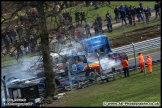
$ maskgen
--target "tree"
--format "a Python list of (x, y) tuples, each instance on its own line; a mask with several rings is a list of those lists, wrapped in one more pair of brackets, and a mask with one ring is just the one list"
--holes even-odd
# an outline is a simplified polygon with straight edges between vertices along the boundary
[[(49, 32), (47, 26), (47, 18), (50, 16), (55, 16), (55, 17), (62, 11), (60, 11), (57, 13), (52, 14), (52, 12), (48, 12), (48, 5), (51, 3), (49, 2), (34, 1), (28, 2), (21, 1), (18, 1), (14, 2), (10, 2), (10, 6), (13, 5), (14, 5), (14, 7), (12, 11), (10, 13), (11, 16), (7, 17), (3, 17), (3, 20), (1, 22), (2, 25), (7, 24), (8, 28), (10, 26), (16, 25), (14, 24), (8, 24), (6, 22), (13, 19), (18, 13), (19, 12), (24, 8), (28, 7), (28, 9), (35, 8), (38, 14), (38, 19), (40, 20), (34, 21), (33, 21), (32, 25), (28, 25), (28, 32), (32, 29), (37, 30), (38, 35), (34, 38), (34, 40), (38, 40), (39, 38), (41, 39), (42, 49), (43, 65), (45, 73), (46, 79), (47, 89), (46, 96), (48, 97), (53, 96), (57, 94), (57, 91), (55, 83), (55, 75), (53, 71), (52, 62), (50, 57), (49, 40)], [(2, 5), (3, 3), (5, 7), (7, 5), (8, 8), (9, 4), (4, 1), (3, 0)], [(17, 47), (23, 45), (23, 42), (19, 42), (21, 43), (17, 45)], [(7, 8), (3, 7), (4, 10), (7, 9)], [(58, 26), (59, 27), (54, 30), (56, 30), (60, 27)], [(17, 49), (15, 48), (13, 52)], [(27, 28), (27, 25), (24, 26)]]
[[(43, 68), (45, 72), (46, 82), (47, 86), (46, 84), (47, 89), (46, 94), (47, 97), (52, 97), (57, 94), (57, 90), (55, 82), (55, 74), (53, 71), (53, 66), (50, 54), (51, 50), (49, 46), (50, 46), (50, 41), (54, 39), (57, 32), (60, 31), (61, 25), (58, 20), (58, 17), (61, 13), (65, 6), (66, 7), (68, 3), (69, 5), (69, 1), (22, 1), (13, 1), (8, 2), (4, 1), (2, 3), (2, 9), (6, 11), (8, 15), (5, 15), (1, 17), (2, 19), (1, 21), (2, 27), (14, 27), (21, 24), (20, 21), (19, 16), (20, 18), (20, 13), (24, 13), (23, 16), (24, 20), (23, 24), (25, 29), (24, 33), (26, 38), (29, 39), (30, 32), (33, 30), (36, 31), (37, 35), (37, 36), (34, 37), (32, 41), (28, 42), (30, 43), (33, 41), (39, 41), (39, 39), (42, 47), (41, 54), (41, 55), (43, 59)], [(21, 41), (15, 46), (11, 44), (12, 50), (10, 48), (10, 54), (14, 53), (16, 49), (23, 46), (25, 42)], [(68, 39), (70, 40), (71, 38), (71, 31), (70, 33), (69, 28), (66, 27), (66, 32), (63, 32), (64, 36)], [(56, 11), (55, 8), (59, 3), (60, 7), (59, 11)], [(73, 25), (69, 22), (64, 20), (66, 24), (68, 24)], [(31, 12), (33, 13), (35, 14), (31, 14)], [(19, 56), (19, 52), (17, 52), (18, 54)], [(57, 54), (57, 51), (53, 51), (56, 52)], [(18, 55), (17, 60), (19, 57)], [(12, 7), (12, 9), (9, 8)], [(35, 17), (30, 17), (33, 16)], [(19, 18), (14, 18), (17, 17)]]

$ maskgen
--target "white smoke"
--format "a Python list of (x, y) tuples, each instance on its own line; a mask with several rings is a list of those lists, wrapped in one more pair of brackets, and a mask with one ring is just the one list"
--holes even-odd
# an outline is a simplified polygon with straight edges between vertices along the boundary
[(116, 60), (111, 60), (105, 57), (100, 59), (100, 63), (102, 68), (102, 70), (106, 70), (119, 65), (121, 64), (121, 61), (120, 60), (114, 61)]
[(80, 52), (83, 52), (83, 48), (81, 44), (77, 42), (71, 41), (73, 42), (66, 43), (68, 44), (63, 45), (63, 47), (60, 52), (61, 55), (70, 54), (68, 55)]

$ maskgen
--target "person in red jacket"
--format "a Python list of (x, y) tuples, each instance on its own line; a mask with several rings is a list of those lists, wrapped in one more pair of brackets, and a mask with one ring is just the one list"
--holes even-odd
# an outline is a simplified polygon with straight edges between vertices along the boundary
[(151, 74), (152, 72), (152, 57), (151, 56), (147, 56), (146, 63), (148, 65), (148, 69)]
[(124, 77), (129, 77), (129, 73), (128, 64), (128, 60), (124, 57), (122, 60), (121, 64), (122, 64), (124, 72)]

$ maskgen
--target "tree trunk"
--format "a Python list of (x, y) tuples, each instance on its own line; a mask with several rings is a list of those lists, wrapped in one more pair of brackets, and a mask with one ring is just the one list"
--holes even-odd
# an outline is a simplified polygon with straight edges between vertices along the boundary
[(41, 6), (40, 4), (37, 8), (39, 16), (40, 14), (41, 16), (39, 18), (40, 22), (41, 20), (40, 24), (41, 34), (40, 32), (41, 39), (42, 49), (43, 65), (45, 73), (46, 81), (46, 95), (47, 97), (51, 97), (57, 94), (57, 90), (55, 80), (55, 73), (53, 71), (53, 67), (52, 60), (50, 55), (49, 38), (49, 34), (47, 30), (46, 21), (45, 13), (44, 12), (43, 5)]

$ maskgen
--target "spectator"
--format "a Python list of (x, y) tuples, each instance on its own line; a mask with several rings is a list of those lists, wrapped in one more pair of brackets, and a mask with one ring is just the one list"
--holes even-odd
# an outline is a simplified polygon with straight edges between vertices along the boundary
[[(144, 19), (144, 9), (143, 4), (140, 0), (139, 5), (141, 10), (141, 14)], [(144, 21), (144, 20), (143, 19), (143, 21)]]
[(19, 41), (22, 41), (23, 37), (24, 39), (23, 30), (24, 30), (23, 25), (19, 26), (18, 26), (16, 31), (17, 31), (19, 37)]
[(108, 32), (112, 32), (112, 18), (108, 10), (106, 16), (107, 24)]
[(90, 35), (91, 38), (90, 28), (90, 24), (88, 22), (85, 24), (85, 28), (87, 39), (89, 36), (87, 35)]
[(11, 30), (7, 27), (6, 28), (6, 34), (7, 34), (9, 38), (11, 43), (13, 43), (11, 34)]
[(132, 25), (132, 17), (131, 8), (129, 6), (128, 12), (128, 16), (129, 24)]
[(96, 8), (94, 9), (99, 9), (99, 4), (96, 2), (94, 6)]
[(12, 28), (11, 33), (12, 39), (15, 44), (17, 34), (16, 29), (17, 28)]
[(10, 50), (10, 40), (8, 35), (6, 35), (5, 40), (6, 53), (9, 54)]
[(65, 17), (66, 15), (65, 20), (69, 20), (70, 14), (68, 10), (66, 8), (65, 13)]
[(65, 25), (63, 24), (62, 23), (60, 30), (62, 33), (65, 33), (66, 31)]
[(126, 18), (128, 16), (129, 10), (128, 6), (126, 5), (125, 4), (125, 8)]
[(35, 37), (37, 36), (35, 32), (34, 31), (33, 29), (31, 32), (31, 34), (34, 38)]
[(161, 20), (161, 0), (159, 3), (160, 9), (159, 7), (160, 18)]
[(19, 19), (21, 23), (22, 25), (24, 21), (24, 20), (23, 16), (20, 14)]
[(63, 15), (61, 13), (59, 16), (59, 23), (61, 24), (65, 24)]
[(137, 9), (137, 14), (138, 22), (140, 22), (140, 18), (143, 22), (144, 21), (142, 11), (143, 11), (140, 7), (139, 5)]
[(75, 27), (74, 32), (74, 39), (77, 41), (79, 41), (79, 38), (78, 38), (80, 34), (80, 33)]
[(56, 36), (57, 41), (58, 45), (60, 45), (58, 44), (63, 42), (63, 38), (64, 38), (62, 33), (60, 32), (58, 32)]
[(102, 19), (100, 15), (98, 13), (96, 20), (98, 21), (99, 25), (99, 32), (103, 33), (101, 32), (103, 32), (102, 25)]
[(89, 1), (85, 1), (86, 5), (87, 8), (89, 5)]
[(120, 22), (119, 11), (118, 6), (116, 6), (116, 8), (114, 10), (116, 23), (119, 22)]
[(99, 24), (97, 20), (95, 20), (95, 21), (91, 27), (92, 28), (94, 28), (95, 34), (95, 36), (99, 35)]
[(41, 44), (42, 43), (38, 43), (38, 44), (37, 48), (38, 47), (37, 51), (40, 52), (41, 52), (41, 47), (42, 49)]
[(60, 5), (58, 4), (56, 4), (56, 11), (58, 12), (60, 9)]
[(86, 24), (85, 12), (83, 10), (80, 14), (81, 18), (81, 24), (82, 26), (82, 22), (83, 20)]
[(126, 12), (125, 7), (122, 3), (119, 9), (122, 11)]
[(149, 21), (149, 9), (146, 7), (144, 10), (145, 15), (146, 19), (146, 23), (150, 22)]
[(1, 35), (3, 42), (1, 43), (5, 43), (6, 40), (5, 39), (7, 34), (6, 34), (5, 30), (2, 30)]
[(136, 24), (136, 14), (135, 7), (133, 8), (131, 8), (131, 12), (134, 25), (133, 26), (137, 25)]
[(24, 38), (24, 50), (27, 56), (29, 52), (28, 45), (28, 40), (27, 42), (26, 38)]
[(20, 43), (16, 38), (15, 45), (17, 52), (17, 56), (18, 58), (20, 53), (21, 53), (23, 57), (23, 50), (22, 52), (20, 45)]
[(156, 2), (154, 6), (154, 7), (156, 14), (155, 20), (156, 19), (157, 19), (158, 14), (160, 17), (159, 8), (160, 10), (160, 5)]
[(151, 16), (152, 8), (149, 6), (147, 6), (149, 13), (149, 19)]
[(29, 40), (30, 42), (30, 50), (31, 52), (35, 52), (36, 43), (33, 36), (31, 35)]
[(120, 14), (121, 16), (120, 17), (122, 21), (122, 27), (123, 25), (123, 20), (125, 23), (126, 26), (127, 24), (126, 19), (126, 15), (125, 11), (121, 10)]
[(70, 23), (71, 25), (72, 23), (72, 17), (73, 16), (69, 15), (68, 19)]
[(80, 14), (77, 10), (75, 13), (75, 15), (76, 27), (80, 26), (79, 25), (80, 18)]
[(111, 2), (109, 1), (107, 1), (109, 6), (110, 4), (111, 6)]
[(143, 14), (144, 7), (143, 9), (143, 4), (140, 0), (139, 5), (141, 9)]

